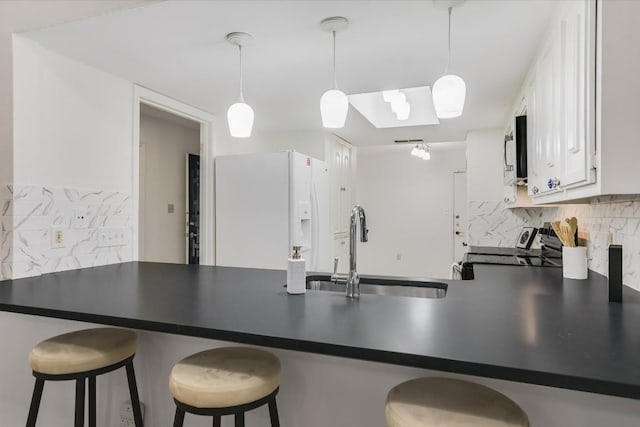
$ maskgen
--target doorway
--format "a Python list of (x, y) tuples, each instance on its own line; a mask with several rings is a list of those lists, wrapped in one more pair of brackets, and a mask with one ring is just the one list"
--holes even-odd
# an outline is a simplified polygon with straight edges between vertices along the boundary
[(140, 259), (144, 261), (159, 262), (199, 264), (199, 193), (200, 127), (199, 123), (151, 106), (143, 104), (140, 108), (140, 192), (139, 198), (140, 226), (139, 230), (140, 250)]
[[(134, 87), (133, 123), (134, 134), (132, 196), (134, 216), (133, 245), (135, 259), (148, 261), (215, 265), (215, 232), (213, 164), (214, 151), (213, 140), (215, 119), (212, 114), (139, 86)], [(144, 120), (154, 120), (161, 123), (150, 130)], [(144, 119), (150, 115), (153, 119)]]

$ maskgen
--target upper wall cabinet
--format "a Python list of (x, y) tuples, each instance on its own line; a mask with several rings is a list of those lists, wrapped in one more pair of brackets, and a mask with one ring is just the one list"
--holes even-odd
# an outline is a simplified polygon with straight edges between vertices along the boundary
[(593, 73), (589, 71), (595, 67), (595, 41), (592, 36), (595, 30), (595, 4), (590, 1), (577, 1), (562, 9), (540, 53), (525, 89), (527, 108), (529, 176), (528, 194), (537, 202), (553, 194), (566, 194), (566, 190), (594, 183), (596, 178), (592, 163), (595, 152), (594, 130), (594, 86)]
[(564, 2), (555, 20), (524, 85), (519, 103), (524, 99), (527, 117), (528, 193), (534, 203), (539, 204), (572, 201), (603, 195), (640, 194), (640, 144), (637, 139), (640, 134), (640, 84), (638, 79), (640, 69), (640, 2), (580, 0)]
[(329, 167), (331, 194), (332, 228), (335, 238), (341, 238), (348, 235), (350, 223), (350, 212), (353, 205), (354, 194), (353, 187), (355, 167), (355, 163), (352, 154), (353, 149), (351, 145), (337, 137), (332, 136), (327, 143), (327, 156)]

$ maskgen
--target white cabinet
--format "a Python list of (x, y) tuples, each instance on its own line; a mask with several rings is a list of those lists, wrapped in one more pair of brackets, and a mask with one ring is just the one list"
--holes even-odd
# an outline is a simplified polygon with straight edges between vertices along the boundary
[(354, 203), (355, 193), (354, 189), (355, 175), (355, 150), (350, 144), (332, 134), (327, 140), (326, 149), (326, 156), (329, 165), (331, 202), (331, 225), (334, 243), (333, 256), (339, 259), (338, 272), (348, 272), (349, 254), (349, 237), (350, 213)]
[(590, 48), (595, 50), (595, 44), (590, 40), (589, 28), (593, 27), (589, 11), (592, 6), (585, 2), (574, 2), (561, 20), (559, 29), (561, 42), (561, 63), (562, 107), (559, 116), (562, 120), (560, 131), (560, 137), (563, 142), (563, 169), (561, 186), (567, 187), (591, 183), (596, 179), (592, 169), (592, 162), (595, 145), (594, 102), (594, 84), (588, 84), (594, 80), (590, 65), (594, 63)]
[(327, 155), (330, 160), (329, 166), (331, 193), (332, 227), (334, 235), (343, 236), (347, 234), (349, 230), (350, 211), (353, 206), (354, 195), (353, 188), (354, 163), (352, 153), (353, 149), (351, 145), (333, 136), (328, 142), (328, 151)]
[(527, 109), (535, 118), (534, 123), (527, 125), (531, 130), (531, 140), (533, 158), (535, 162), (535, 173), (529, 181), (531, 195), (536, 196), (555, 189), (556, 188), (545, 184), (559, 178), (561, 166), (561, 141), (560, 136), (562, 103), (559, 95), (562, 91), (560, 75), (561, 77), (559, 35), (556, 29), (548, 39), (536, 64), (534, 82), (530, 96), (534, 101)]
[(334, 239), (334, 257), (338, 259), (338, 272), (343, 273), (348, 272), (349, 268), (349, 237), (339, 237)]
[(537, 202), (549, 194), (562, 193), (567, 189), (592, 184), (596, 177), (592, 165), (595, 150), (594, 91), (593, 67), (595, 54), (594, 31), (595, 3), (585, 0), (570, 3), (557, 18), (536, 62), (525, 89), (525, 98), (527, 102), (529, 194)]

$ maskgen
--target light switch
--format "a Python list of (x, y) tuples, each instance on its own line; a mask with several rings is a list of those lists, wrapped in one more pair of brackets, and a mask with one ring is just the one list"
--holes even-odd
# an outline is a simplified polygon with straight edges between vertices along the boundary
[(174, 209), (174, 204), (170, 203), (169, 205), (168, 203), (168, 213), (174, 213), (175, 207)]

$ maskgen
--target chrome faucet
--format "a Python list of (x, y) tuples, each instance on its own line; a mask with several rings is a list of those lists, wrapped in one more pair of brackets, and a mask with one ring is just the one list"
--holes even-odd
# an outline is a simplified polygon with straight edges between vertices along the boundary
[(360, 242), (368, 242), (368, 230), (366, 226), (366, 218), (364, 209), (361, 206), (357, 205), (351, 210), (350, 233), (349, 274), (343, 274), (337, 273), (338, 262), (338, 258), (334, 258), (334, 271), (331, 277), (331, 281), (335, 283), (344, 283), (346, 286), (346, 296), (350, 298), (357, 298), (361, 295), (359, 285), (360, 279), (356, 269), (356, 251), (357, 243), (356, 238), (358, 219), (360, 226)]

